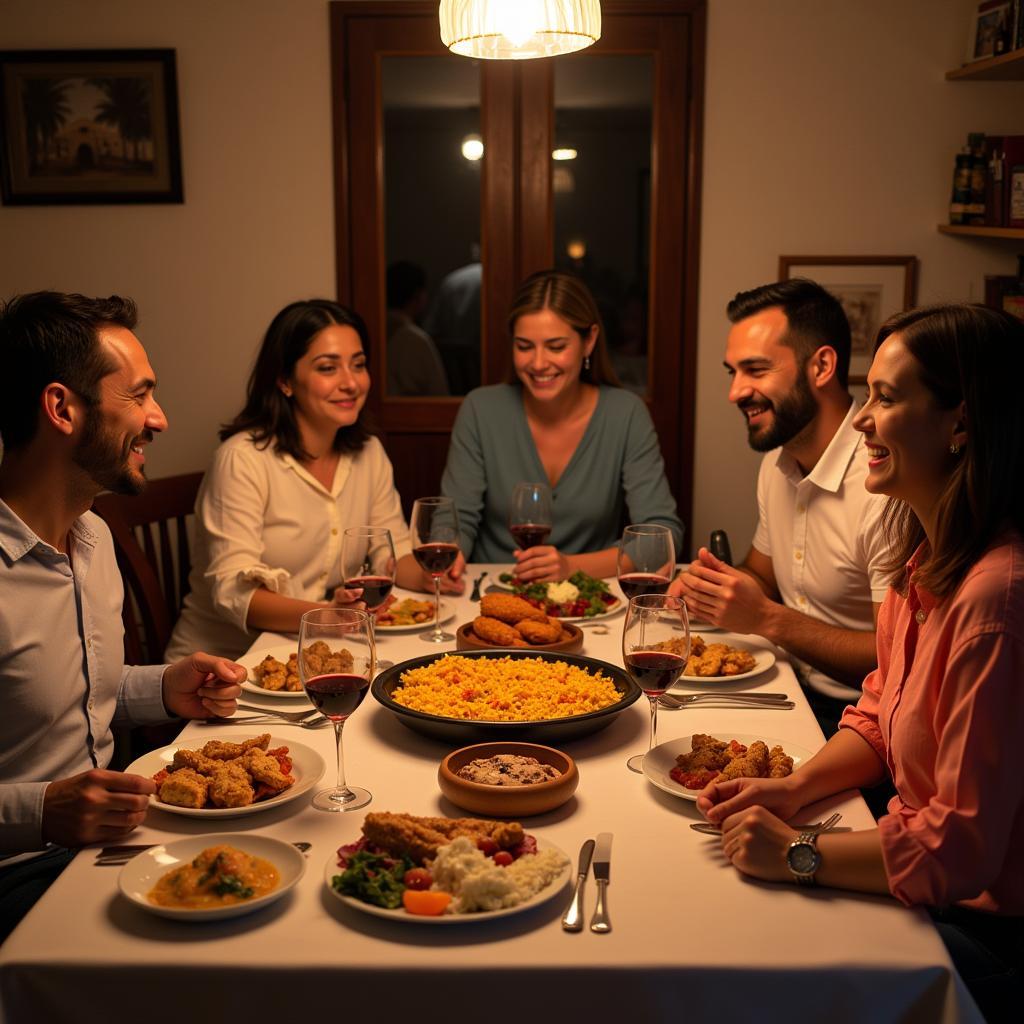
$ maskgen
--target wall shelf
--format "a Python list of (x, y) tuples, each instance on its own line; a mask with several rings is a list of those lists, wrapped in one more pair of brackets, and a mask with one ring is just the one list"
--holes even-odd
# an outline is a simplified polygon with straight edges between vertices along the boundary
[(946, 72), (945, 76), (947, 80), (1005, 81), (1010, 80), (1024, 80), (1024, 48), (1019, 48), (1008, 53), (974, 62)]
[(941, 224), (938, 227), (939, 232), (949, 235), (1018, 240), (1024, 240), (1024, 228), (1011, 228), (987, 226), (957, 225)]

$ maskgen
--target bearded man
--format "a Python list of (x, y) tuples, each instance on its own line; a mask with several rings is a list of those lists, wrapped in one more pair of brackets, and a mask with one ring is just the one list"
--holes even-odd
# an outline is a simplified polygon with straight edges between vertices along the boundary
[(0, 303), (0, 438), (4, 448), (0, 471), (0, 763), (0, 942), (68, 862), (75, 846), (120, 840), (143, 820), (155, 785), (151, 779), (107, 769), (113, 752), (112, 723), (131, 725), (232, 715), (246, 670), (227, 660), (198, 652), (168, 666), (123, 665), (122, 585), (108, 528), (89, 508), (101, 489), (137, 494), (145, 485), (146, 447), (168, 424), (154, 396), (155, 374), (135, 333), (136, 310), (131, 300), (39, 292)]
[(760, 634), (790, 653), (825, 737), (835, 732), (843, 707), (858, 700), (862, 679), (876, 667), (874, 626), (888, 583), (881, 570), (887, 551), (880, 520), (886, 499), (865, 491), (868, 453), (852, 423), (859, 407), (847, 390), (851, 337), (848, 321), (838, 300), (817, 283), (798, 278), (739, 293), (726, 309), (731, 326), (724, 364), (731, 378), (729, 397), (745, 418), (750, 446), (764, 455), (757, 483), (758, 523), (751, 549), (740, 566), (730, 567), (702, 548), (689, 569), (672, 585), (671, 592), (684, 595), (691, 614), (734, 632)]

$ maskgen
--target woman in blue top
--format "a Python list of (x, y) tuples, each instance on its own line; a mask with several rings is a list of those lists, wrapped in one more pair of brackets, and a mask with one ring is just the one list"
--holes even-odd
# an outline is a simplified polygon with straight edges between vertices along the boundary
[[(602, 578), (616, 573), (616, 547), (624, 522), (664, 524), (672, 530), (677, 551), (681, 550), (683, 529), (665, 475), (656, 432), (643, 400), (619, 387), (607, 353), (602, 322), (593, 298), (583, 281), (566, 273), (549, 270), (533, 274), (520, 286), (509, 315), (513, 367), (509, 383), (478, 388), (465, 398), (455, 422), (441, 492), (454, 498), (459, 512), (462, 550), (469, 560), (480, 562), (516, 561), (516, 576), (531, 581), (561, 580), (580, 570)], [(522, 481), (547, 481), (552, 488), (554, 517), (551, 544), (518, 550), (508, 529), (508, 507), (515, 484)]]

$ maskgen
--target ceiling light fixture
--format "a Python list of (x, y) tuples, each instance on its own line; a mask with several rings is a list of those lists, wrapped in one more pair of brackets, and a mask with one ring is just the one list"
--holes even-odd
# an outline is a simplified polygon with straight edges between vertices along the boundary
[(567, 147), (561, 147), (552, 150), (552, 158), (557, 161), (569, 161), (574, 160), (578, 157), (578, 152), (575, 148)]
[(441, 0), (439, 7), (440, 38), (453, 53), (476, 58), (495, 59), (527, 59), (552, 56), (577, 51), (597, 41), (601, 34), (601, 14), (599, 0)]
[(462, 155), (466, 160), (475, 162), (481, 160), (484, 154), (484, 144), (480, 135), (476, 134), (469, 134), (462, 140), (461, 149)]

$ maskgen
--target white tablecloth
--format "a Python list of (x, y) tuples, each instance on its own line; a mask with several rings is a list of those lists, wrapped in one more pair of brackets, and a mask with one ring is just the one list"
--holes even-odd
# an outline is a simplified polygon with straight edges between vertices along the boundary
[[(980, 1021), (927, 915), (902, 908), (894, 900), (747, 880), (726, 863), (715, 843), (686, 827), (700, 818), (693, 804), (661, 792), (625, 766), (627, 756), (645, 749), (649, 710), (643, 697), (603, 732), (563, 745), (580, 766), (580, 786), (571, 803), (526, 825), (575, 857), (582, 842), (602, 831), (614, 832), (609, 900), (613, 932), (566, 934), (558, 922), (570, 894), (516, 917), (455, 927), (416, 926), (379, 920), (345, 908), (323, 888), (323, 868), (337, 846), (357, 839), (364, 810), (341, 815), (318, 812), (304, 798), (282, 808), (218, 823), (240, 833), (256, 831), (290, 841), (311, 841), (307, 873), (295, 891), (265, 910), (235, 920), (199, 925), (153, 917), (118, 896), (116, 868), (94, 867), (94, 850), (79, 855), (0, 950), (0, 987), (7, 1022), (105, 1022), (129, 1013), (145, 1022), (319, 1020), (416, 1021), (465, 1018), (490, 1024), (563, 1024), (566, 1018), (599, 1021), (757, 1020), (764, 1021)], [(348, 782), (373, 791), (371, 809), (458, 816), (436, 787), (437, 765), (449, 747), (411, 732), (369, 697), (344, 729)], [(823, 738), (783, 656), (774, 668), (745, 687), (786, 691), (798, 701), (795, 711), (687, 710), (659, 714), (659, 741), (700, 731), (717, 734), (758, 733), (817, 750)], [(131, 841), (160, 842), (209, 830), (195, 820), (153, 811)], [(329, 765), (324, 782), (333, 782), (333, 731), (274, 725), (273, 734), (317, 748)], [(588, 631), (583, 653), (621, 665), (621, 614), (609, 620), (607, 636)], [(399, 661), (431, 651), (416, 633), (379, 635), (379, 656)], [(839, 808), (848, 825), (870, 828), (871, 818), (858, 794), (810, 808), (808, 816)], [(182, 739), (199, 744), (216, 732), (247, 735), (245, 728), (189, 725)], [(452, 601), (458, 612), (449, 629), (476, 614), (466, 596)], [(256, 702), (292, 709), (303, 704), (258, 696)], [(264, 633), (254, 649), (287, 639)], [(585, 909), (589, 920), (595, 894), (590, 878)]]

